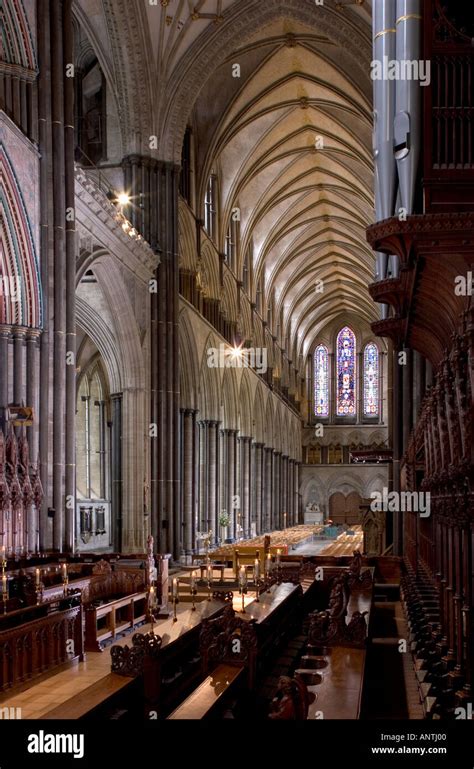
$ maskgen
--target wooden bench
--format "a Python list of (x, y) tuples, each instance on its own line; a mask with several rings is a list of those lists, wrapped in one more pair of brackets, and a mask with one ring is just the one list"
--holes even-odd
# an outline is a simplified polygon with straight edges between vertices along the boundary
[[(132, 629), (146, 618), (146, 608), (147, 592), (139, 592), (109, 601), (100, 605), (93, 605), (86, 606), (85, 617), (85, 651), (103, 651), (101, 644), (108, 639), (115, 639), (118, 634), (128, 629)], [(105, 619), (105, 628), (99, 625)]]
[(216, 709), (224, 704), (224, 700), (243, 678), (244, 667), (221, 664), (201, 683), (183, 703), (168, 716), (168, 720), (201, 720), (210, 716)]

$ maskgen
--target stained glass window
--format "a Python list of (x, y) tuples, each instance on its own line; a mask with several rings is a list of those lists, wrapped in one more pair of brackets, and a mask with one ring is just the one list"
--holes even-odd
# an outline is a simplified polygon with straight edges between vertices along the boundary
[(319, 345), (316, 349), (314, 355), (314, 379), (315, 415), (319, 417), (329, 417), (329, 403), (328, 350), (324, 345)]
[(378, 396), (379, 382), (379, 355), (377, 346), (373, 343), (369, 343), (365, 348), (364, 353), (364, 417), (376, 417), (379, 413), (379, 400)]
[(348, 327), (344, 327), (339, 333), (337, 339), (337, 416), (356, 416), (356, 342), (354, 332)]

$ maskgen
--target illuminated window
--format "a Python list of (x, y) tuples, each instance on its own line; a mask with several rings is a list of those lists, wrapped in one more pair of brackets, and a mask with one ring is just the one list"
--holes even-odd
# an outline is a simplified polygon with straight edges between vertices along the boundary
[(337, 408), (336, 410), (337, 416), (346, 416), (351, 417), (356, 415), (356, 343), (355, 336), (352, 330), (346, 326), (339, 333), (337, 339), (337, 393), (336, 400)]
[(328, 349), (323, 345), (319, 345), (316, 349), (314, 355), (314, 409), (316, 417), (329, 417), (329, 382), (328, 371), (329, 367), (328, 362)]
[(378, 397), (379, 381), (379, 356), (377, 347), (374, 343), (370, 343), (365, 347), (364, 354), (364, 404), (363, 408), (365, 417), (377, 417), (379, 414), (379, 401)]

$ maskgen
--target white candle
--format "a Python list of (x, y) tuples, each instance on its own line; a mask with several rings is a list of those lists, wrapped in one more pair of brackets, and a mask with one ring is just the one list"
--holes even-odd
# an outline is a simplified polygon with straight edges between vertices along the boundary
[(277, 549), (276, 560), (276, 561), (279, 566), (280, 562), (281, 550), (279, 549)]
[(195, 571), (194, 570), (191, 574), (190, 583), (190, 589), (193, 590), (195, 589), (196, 580), (197, 576), (197, 572)]
[(66, 578), (67, 576), (67, 565), (68, 564), (64, 563), (62, 565), (62, 570), (63, 578)]
[(211, 584), (213, 577), (213, 571), (212, 567), (210, 563), (208, 563), (207, 570), (207, 576), (208, 582), (210, 582)]
[(246, 570), (245, 566), (241, 566), (239, 574), (239, 583), (241, 588), (245, 587), (247, 580), (246, 574)]
[(7, 576), (4, 574), (2, 577), (2, 581), (3, 593), (6, 594), (7, 592)]
[(155, 589), (153, 585), (151, 585), (149, 591), (149, 607), (154, 609), (155, 605), (156, 596), (155, 593)]
[(271, 569), (271, 553), (267, 553), (265, 567), (267, 574), (270, 573)]
[(40, 584), (40, 570), (41, 569), (37, 568), (35, 569), (36, 585), (37, 586), (41, 585)]
[(179, 594), (179, 583), (178, 579), (174, 578), (173, 581), (172, 586), (172, 590), (173, 598), (178, 598)]
[(254, 578), (256, 582), (259, 578), (260, 574), (260, 566), (259, 559), (255, 559), (254, 566)]

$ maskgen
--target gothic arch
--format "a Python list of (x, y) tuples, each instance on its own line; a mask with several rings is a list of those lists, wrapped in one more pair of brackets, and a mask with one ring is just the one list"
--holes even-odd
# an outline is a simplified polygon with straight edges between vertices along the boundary
[(260, 443), (265, 443), (265, 428), (264, 415), (266, 412), (265, 403), (265, 399), (262, 386), (260, 382), (258, 382), (255, 392), (253, 410), (253, 429), (252, 434), (256, 441)]
[[(43, 320), (42, 315), (42, 299), (38, 261), (29, 220), (22, 194), (10, 161), (3, 147), (0, 151), (0, 173), (2, 180), (2, 196), (0, 204), (0, 237), (3, 247), (0, 256), (0, 275), (8, 284), (10, 293), (8, 297), (5, 290), (0, 292), (0, 322), (9, 325), (16, 325), (33, 328), (41, 328)], [(15, 289), (20, 291), (20, 301), (14, 300), (12, 296)]]
[(9, 64), (18, 65), (26, 69), (33, 70), (37, 69), (35, 52), (30, 28), (22, 0), (9, 0), (2, 3), (0, 9), (0, 24), (2, 28), (2, 34), (0, 38), (0, 59)]
[(211, 348), (219, 349), (219, 342), (211, 332), (205, 344), (201, 364), (199, 382), (198, 406), (200, 419), (205, 420), (220, 420), (220, 396), (221, 380), (218, 368), (208, 366), (208, 358), (207, 351)]
[(226, 429), (238, 429), (238, 403), (239, 405), (238, 392), (237, 377), (235, 369), (231, 368), (225, 368), (222, 384), (222, 399), (221, 404), (223, 408), (223, 427)]
[(185, 309), (180, 313), (179, 322), (179, 342), (180, 364), (180, 392), (181, 408), (187, 408), (196, 409), (198, 400), (197, 394), (198, 390), (197, 380), (199, 367), (196, 352), (197, 346), (189, 313)]
[(239, 421), (240, 423), (240, 433), (244, 436), (253, 437), (254, 433), (253, 424), (253, 413), (251, 397), (250, 375), (245, 368), (242, 375), (240, 387), (239, 407), (240, 413)]

